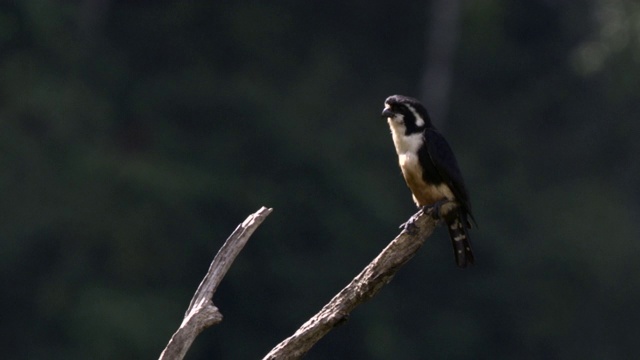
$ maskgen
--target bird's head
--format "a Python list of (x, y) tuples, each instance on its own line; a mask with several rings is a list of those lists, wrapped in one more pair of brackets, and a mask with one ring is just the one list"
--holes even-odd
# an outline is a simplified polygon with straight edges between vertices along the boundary
[(382, 116), (387, 118), (389, 125), (395, 128), (403, 128), (405, 134), (408, 135), (413, 133), (420, 132), (426, 128), (431, 126), (431, 122), (426, 109), (419, 101), (413, 98), (401, 95), (392, 95), (385, 100), (385, 106), (382, 112)]

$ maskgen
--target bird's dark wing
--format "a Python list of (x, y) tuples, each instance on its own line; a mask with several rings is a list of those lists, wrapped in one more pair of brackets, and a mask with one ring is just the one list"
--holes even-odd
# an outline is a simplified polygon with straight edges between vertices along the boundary
[(441, 178), (449, 187), (464, 209), (475, 223), (471, 210), (471, 206), (468, 194), (454, 154), (446, 139), (435, 129), (427, 129), (424, 135), (426, 143), (426, 149), (431, 160)]

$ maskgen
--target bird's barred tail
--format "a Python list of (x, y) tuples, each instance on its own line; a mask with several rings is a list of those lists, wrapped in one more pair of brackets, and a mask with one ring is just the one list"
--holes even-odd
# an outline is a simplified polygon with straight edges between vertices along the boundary
[(456, 262), (459, 267), (464, 268), (474, 263), (474, 258), (471, 247), (467, 229), (467, 221), (463, 213), (456, 211), (456, 216), (446, 221), (449, 233), (452, 243)]

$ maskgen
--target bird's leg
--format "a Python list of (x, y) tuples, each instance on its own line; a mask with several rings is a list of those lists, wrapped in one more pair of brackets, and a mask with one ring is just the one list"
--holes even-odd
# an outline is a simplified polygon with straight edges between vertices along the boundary
[[(438, 220), (442, 219), (442, 216), (441, 209), (443, 205), (449, 202), (449, 200), (447, 199), (442, 199), (429, 206), (432, 210), (431, 216), (436, 220)], [(423, 207), (426, 211), (427, 206)]]
[(402, 224), (401, 224), (399, 228), (405, 230), (410, 233), (415, 233), (417, 229), (415, 223), (420, 216), (431, 209), (431, 215), (434, 220), (442, 220), (442, 206), (451, 201), (447, 199), (441, 199), (433, 204), (420, 207), (420, 209), (417, 213), (410, 217), (408, 221)]

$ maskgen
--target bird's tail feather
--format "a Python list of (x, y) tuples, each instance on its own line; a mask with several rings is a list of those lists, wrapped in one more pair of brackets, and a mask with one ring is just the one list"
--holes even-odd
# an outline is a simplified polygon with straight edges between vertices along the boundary
[(449, 233), (452, 243), (456, 262), (459, 267), (464, 268), (474, 263), (474, 258), (471, 247), (466, 224), (467, 224), (467, 220), (461, 212), (456, 211), (456, 216), (446, 222)]

